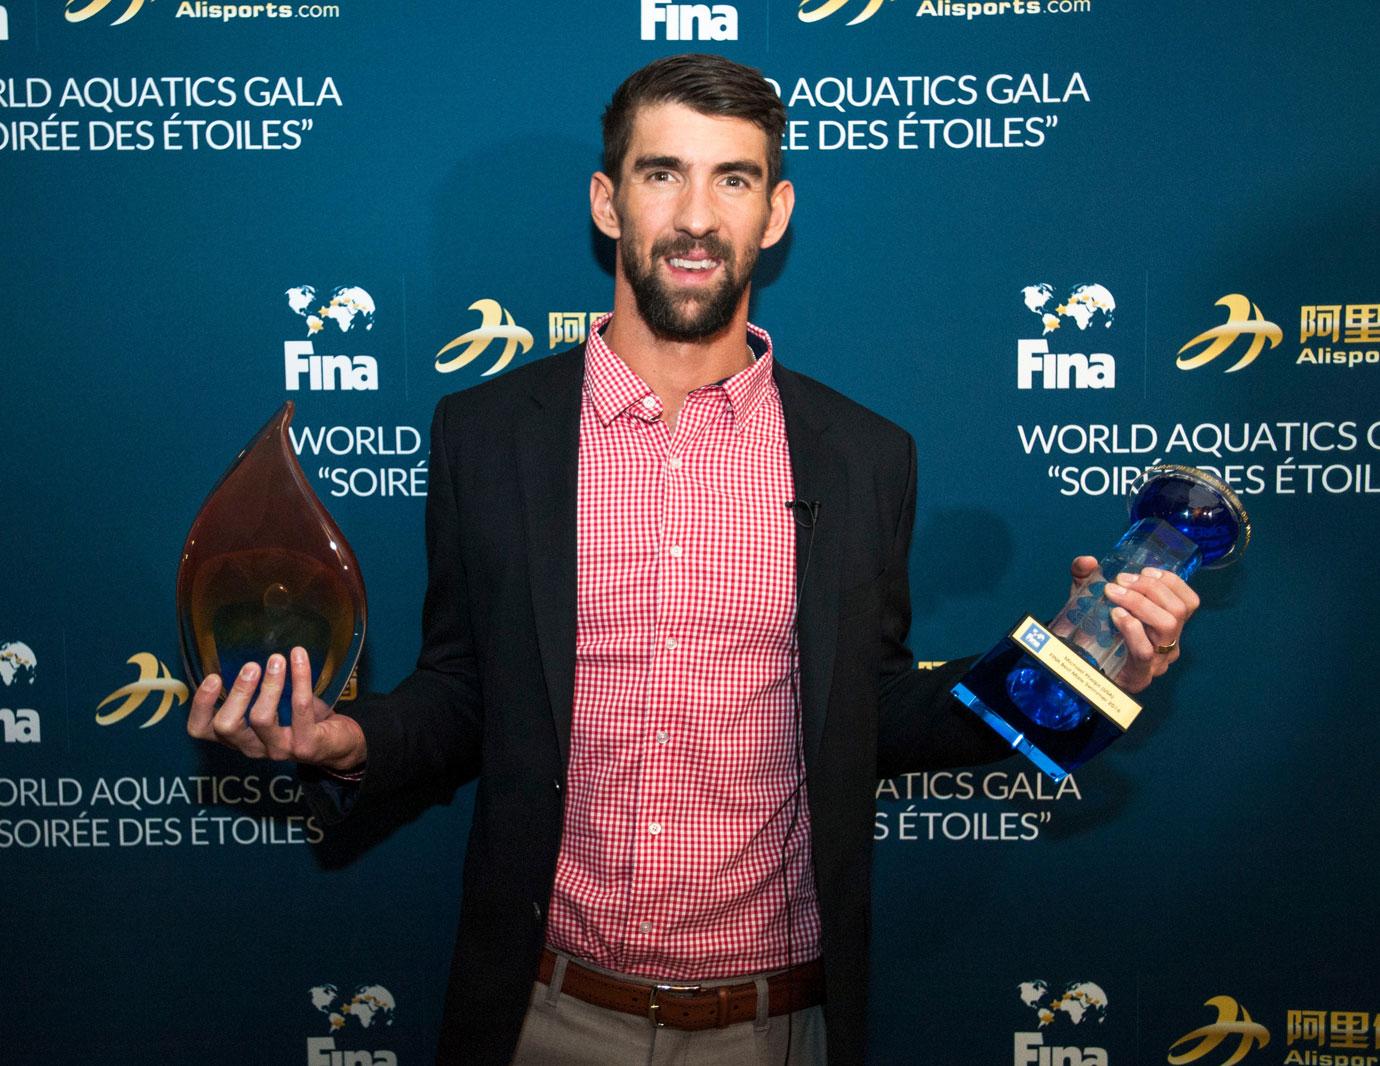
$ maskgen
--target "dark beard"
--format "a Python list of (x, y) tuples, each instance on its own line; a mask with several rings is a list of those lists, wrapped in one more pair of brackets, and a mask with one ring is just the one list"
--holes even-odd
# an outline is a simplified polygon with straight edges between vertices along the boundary
[[(751, 250), (742, 270), (738, 269), (732, 247), (713, 235), (698, 240), (687, 237), (663, 239), (652, 246), (645, 266), (635, 254), (622, 258), (623, 271), (633, 292), (641, 318), (660, 339), (678, 342), (698, 341), (722, 332), (730, 323), (750, 279), (756, 259), (756, 249)], [(720, 260), (724, 276), (717, 288), (706, 294), (676, 294), (666, 288), (657, 271), (657, 263), (665, 257), (688, 257), (692, 251), (700, 251)]]

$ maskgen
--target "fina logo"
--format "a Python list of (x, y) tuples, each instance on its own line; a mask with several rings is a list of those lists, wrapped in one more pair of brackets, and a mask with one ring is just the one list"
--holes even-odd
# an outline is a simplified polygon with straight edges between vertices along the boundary
[(670, 0), (641, 0), (641, 40), (657, 40), (657, 26), (665, 26), (665, 41), (738, 41), (738, 13), (735, 7), (728, 4), (675, 3)]
[(1049, 639), (1049, 633), (1036, 623), (1031, 623), (1025, 632), (1021, 635), (1020, 640), (1028, 647), (1037, 653), (1041, 651)]
[[(0, 645), (0, 681), (6, 688), (17, 685), (33, 685), (36, 679), (36, 656), (28, 645), (18, 641), (12, 641)], [(38, 712), (30, 708), (15, 709), (0, 707), (0, 740), (6, 743), (39, 743), (41, 739), (41, 725)]]
[[(382, 985), (367, 985), (358, 987), (349, 999), (344, 999), (335, 985), (326, 984), (311, 988), (309, 994), (313, 1007), (327, 1016), (332, 1033), (341, 1033), (351, 1021), (359, 1030), (373, 1033), (392, 1026), (396, 1008), (395, 997)], [(334, 1037), (314, 1037), (307, 1040), (307, 1066), (397, 1066), (397, 1055), (391, 1050), (337, 1050)]]
[(3, 5), (0, 5), (0, 41), (7, 41), (9, 38), (9, 18), (7, 10)]
[[(1047, 982), (1039, 980), (1019, 984), (1018, 991), (1021, 1001), (1037, 1013), (1039, 1030), (1043, 1030), (1062, 1017), (1076, 1027), (1091, 1023), (1101, 1025), (1105, 1020), (1108, 1002), (1106, 994), (1099, 985), (1084, 980), (1071, 983), (1057, 996), (1051, 995)], [(1108, 1066), (1107, 1050), (1099, 1046), (1073, 1046), (1045, 1045), (1043, 1032), (1017, 1032), (1014, 1036), (1013, 1066)]]
[[(450, 373), (467, 365), (484, 352), (492, 341), (501, 339), (506, 341), (499, 359), (480, 376), (490, 376), (502, 370), (512, 361), (520, 345), (523, 355), (530, 351), (534, 342), (532, 334), (526, 329), (516, 324), (511, 313), (494, 300), (485, 298), (475, 301), (467, 309), (481, 313), (481, 325), (458, 336), (442, 347), (435, 355), (435, 369), (441, 373)], [(464, 350), (446, 360), (441, 359), (448, 352), (462, 344), (466, 345)]]
[(140, 652), (130, 657), (126, 662), (139, 668), (139, 676), (136, 680), (113, 691), (98, 704), (97, 710), (123, 697), (124, 702), (111, 711), (96, 715), (96, 722), (103, 726), (113, 725), (125, 719), (141, 706), (153, 693), (161, 693), (161, 698), (155, 712), (140, 728), (145, 729), (157, 724), (166, 716), (175, 702), (180, 706), (188, 700), (188, 689), (184, 683), (173, 677), (167, 665), (150, 653)]
[[(1230, 996), (1214, 996), (1203, 1005), (1216, 1008), (1219, 1016), (1215, 1022), (1192, 1031), (1179, 1038), (1170, 1046), (1167, 1061), (1172, 1066), (1184, 1066), (1202, 1059), (1229, 1038), (1239, 1036), (1240, 1040), (1231, 1056), (1223, 1061), (1222, 1066), (1231, 1066), (1242, 1061), (1254, 1047), (1263, 1048), (1269, 1044), (1270, 1034), (1264, 1026), (1253, 1021), (1247, 1010)], [(1181, 1045), (1196, 1040), (1196, 1043), (1176, 1055), (1171, 1053)]]
[[(1265, 319), (1257, 306), (1242, 294), (1229, 294), (1216, 301), (1215, 306), (1227, 307), (1228, 315), (1227, 321), (1200, 334), (1185, 344), (1177, 353), (1176, 366), (1182, 370), (1192, 370), (1209, 362), (1221, 355), (1241, 336), (1252, 333), (1254, 338), (1242, 357), (1226, 369), (1225, 373), (1231, 373), (1246, 367), (1256, 359), (1263, 349), (1265, 341), (1269, 340), (1271, 349), (1277, 347), (1282, 339), (1282, 332), (1279, 326)], [(1183, 353), (1200, 344), (1205, 346), (1198, 354), (1185, 358)]]
[[(70, 23), (82, 22), (98, 14), (110, 5), (113, 0), (91, 0), (83, 5), (81, 0), (67, 0), (65, 7), (65, 20)], [(118, 25), (127, 22), (135, 16), (143, 6), (145, 0), (129, 0), (128, 8), (110, 25)]]
[[(308, 390), (315, 391), (378, 391), (378, 361), (369, 355), (317, 355), (311, 341), (285, 341), (283, 348), (285, 390), (298, 391), (305, 375)], [(324, 331), (330, 322), (340, 334), (359, 334), (373, 329), (375, 305), (370, 293), (357, 286), (335, 287), (327, 301), (318, 305), (316, 288), (304, 284), (285, 291), (290, 309), (305, 321), (309, 338)]]
[(1025, 390), (1034, 388), (1037, 375), (1043, 389), (1098, 389), (1115, 387), (1115, 361), (1109, 353), (1051, 352), (1049, 344), (1044, 338), (1071, 320), (1082, 333), (1094, 325), (1111, 328), (1117, 303), (1108, 289), (1097, 283), (1077, 285), (1065, 300), (1050, 308), (1054, 290), (1050, 284), (1040, 283), (1024, 287), (1021, 293), (1026, 307), (1042, 320), (1043, 338), (1018, 340), (1017, 357), (1017, 388)]

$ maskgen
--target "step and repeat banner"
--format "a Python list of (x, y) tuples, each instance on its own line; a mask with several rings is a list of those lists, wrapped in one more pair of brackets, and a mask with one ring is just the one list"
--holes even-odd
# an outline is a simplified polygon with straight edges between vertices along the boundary
[(359, 683), (386, 690), (408, 672), (418, 644), (429, 416), (437, 399), (577, 343), (612, 299), (612, 249), (588, 221), (588, 176), (599, 165), (599, 114), (619, 80), (658, 54), (707, 49), (762, 68), (789, 107), (785, 162), (799, 198), (790, 236), (760, 263), (752, 317), (772, 332), (779, 358), (905, 425), (920, 445), (920, 495), (911, 571), (917, 668), (990, 646), (1024, 612), (1050, 617), (1064, 600), (1071, 557), (1106, 550), (1125, 526), (1127, 484), (1155, 461), (1203, 465), (1236, 488), (1256, 530), (1242, 563), (1195, 579), (1203, 600), (1177, 663), (1125, 740), (1057, 787), (1022, 762), (883, 780), (877, 791), (871, 1057), (876, 1064), (1377, 1066), (1380, 1048), (1374, 557), (1380, 502), (1380, 89), (1380, 7), (1368, 0), (1324, 4), (1105, 0), (751, 0), (688, 2), (218, 4), (169, 0), (4, 0), (0, 19), (0, 920), (0, 1062), (421, 1064), (433, 1056), (473, 793), (466, 787), (380, 820), (326, 829), (307, 814), (291, 765), (250, 762), (190, 741), (172, 592), (182, 540), (206, 493), (248, 437), (287, 399), (298, 405), (291, 440), (308, 478), (356, 549), (372, 613)]

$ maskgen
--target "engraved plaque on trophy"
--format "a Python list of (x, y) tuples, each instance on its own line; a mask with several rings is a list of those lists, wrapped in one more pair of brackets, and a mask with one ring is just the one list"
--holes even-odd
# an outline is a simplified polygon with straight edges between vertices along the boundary
[(953, 694), (1050, 777), (1058, 781), (1101, 751), (1128, 730), (1142, 706), (1113, 683), (1126, 660), (1125, 642), (1111, 620), (1112, 604), (1104, 596), (1105, 586), (1120, 574), (1154, 566), (1187, 580), (1200, 568), (1219, 568), (1240, 559), (1251, 537), (1249, 518), (1237, 495), (1215, 476), (1192, 467), (1161, 465), (1146, 469), (1130, 488), (1130, 525), (1093, 574), (1079, 583), (1058, 616), (1047, 627), (1027, 614), (953, 687)]
[[(312, 661), (314, 693), (332, 706), (348, 683), (362, 647), (367, 617), (365, 590), (358, 564), (345, 538), (308, 483), (293, 450), (288, 431), (295, 405), (289, 400), (239, 454), (205, 500), (188, 533), (177, 576), (176, 599), (181, 646), (189, 680), (195, 687), (210, 673), (219, 673), (227, 690), (245, 662), (264, 663), (271, 653), (287, 654), (293, 646), (304, 646)], [(290, 720), (290, 685), (280, 701), (279, 718), (285, 726)]]

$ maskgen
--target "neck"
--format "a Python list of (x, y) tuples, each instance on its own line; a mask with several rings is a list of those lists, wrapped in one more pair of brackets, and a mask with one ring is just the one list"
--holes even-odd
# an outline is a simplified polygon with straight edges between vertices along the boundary
[(693, 390), (732, 376), (750, 365), (752, 358), (745, 342), (749, 288), (745, 290), (733, 317), (725, 328), (712, 336), (694, 341), (669, 340), (654, 333), (637, 311), (635, 296), (620, 271), (615, 284), (614, 314), (604, 335), (609, 347), (656, 392), (664, 407), (665, 418), (672, 427), (686, 396)]

